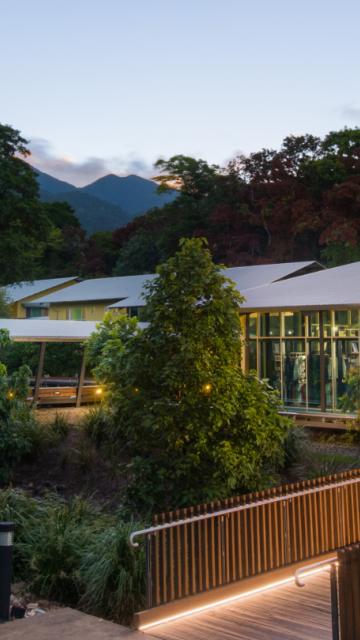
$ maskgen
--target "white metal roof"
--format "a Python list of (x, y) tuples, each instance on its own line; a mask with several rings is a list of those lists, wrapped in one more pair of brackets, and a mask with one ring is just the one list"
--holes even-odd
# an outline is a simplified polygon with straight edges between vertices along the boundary
[[(317, 266), (320, 270), (322, 266), (313, 261), (304, 261), (298, 262), (258, 265), (227, 268), (223, 272), (225, 276), (233, 280), (241, 293), (245, 290), (278, 281), (302, 270), (312, 266)], [(110, 305), (109, 308), (119, 308), (138, 307), (145, 306), (145, 302), (141, 294), (143, 288), (139, 288), (135, 295), (132, 295), (125, 299), (123, 298)]]
[(92, 332), (95, 331), (97, 323), (92, 321), (52, 320), (46, 319), (0, 319), (0, 329), (8, 329), (11, 339), (15, 341), (34, 342), (38, 341), (61, 342), (79, 342), (84, 340), (89, 337)]
[(138, 296), (130, 296), (126, 298), (124, 298), (112, 304), (107, 307), (108, 309), (119, 308), (143, 307), (147, 304), (146, 303), (144, 299), (140, 293)]
[(360, 306), (360, 261), (346, 265), (328, 269), (278, 282), (249, 290), (243, 292), (246, 300), (242, 306), (242, 310), (289, 309), (297, 309), (344, 308), (354, 306)]
[(300, 262), (292, 262), (286, 263), (266, 264), (228, 268), (224, 270), (224, 274), (235, 282), (240, 292), (244, 290), (272, 283), (287, 277), (292, 276), (296, 273), (312, 266), (318, 266), (319, 269), (322, 269), (321, 265), (313, 261), (304, 261)]
[(6, 299), (10, 302), (16, 302), (30, 296), (38, 294), (49, 289), (66, 283), (76, 279), (76, 276), (72, 277), (49, 279), (35, 280), (26, 282), (26, 281), (10, 285), (3, 287)]
[(62, 303), (95, 301), (99, 300), (110, 301), (116, 301), (125, 298), (139, 296), (143, 288), (145, 282), (154, 278), (155, 274), (146, 274), (142, 275), (124, 276), (92, 279), (81, 282), (54, 293), (39, 298), (38, 302), (50, 303)]

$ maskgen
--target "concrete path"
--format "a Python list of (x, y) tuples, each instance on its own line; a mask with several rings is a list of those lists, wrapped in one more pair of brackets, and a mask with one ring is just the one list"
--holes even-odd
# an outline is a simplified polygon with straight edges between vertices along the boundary
[(140, 632), (132, 631), (128, 628), (91, 616), (69, 608), (58, 608), (45, 614), (5, 623), (0, 625), (0, 640), (150, 640), (149, 636)]

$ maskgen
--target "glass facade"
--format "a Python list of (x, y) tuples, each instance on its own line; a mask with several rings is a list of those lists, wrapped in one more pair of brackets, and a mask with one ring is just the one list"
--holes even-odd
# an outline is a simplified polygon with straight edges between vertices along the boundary
[(246, 340), (248, 369), (255, 370), (260, 378), (268, 381), (271, 386), (279, 391), (285, 406), (299, 410), (341, 412), (342, 408), (342, 398), (347, 392), (347, 381), (352, 372), (360, 372), (360, 311), (356, 309), (349, 310), (291, 311), (248, 314), (246, 324)]

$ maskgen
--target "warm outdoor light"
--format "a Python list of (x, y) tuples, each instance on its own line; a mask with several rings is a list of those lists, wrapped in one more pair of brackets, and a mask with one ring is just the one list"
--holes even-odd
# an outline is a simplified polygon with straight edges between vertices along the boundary
[(97, 388), (95, 392), (97, 394), (95, 395), (100, 395), (102, 394), (102, 390), (101, 388)]
[[(277, 581), (271, 582), (266, 585), (232, 596), (218, 600), (208, 604), (190, 609), (181, 613), (166, 617), (150, 623), (139, 626), (139, 631), (144, 631), (153, 627), (175, 621), (185, 617), (187, 617), (221, 606), (257, 595), (289, 584), (294, 583), (294, 575)], [(330, 564), (314, 569), (310, 570), (307, 572), (305, 568), (303, 575), (305, 577), (315, 575), (329, 568)]]
[(5, 621), (9, 620), (10, 614), (11, 576), (12, 578), (12, 560), (13, 540), (14, 530), (15, 526), (13, 522), (0, 522), (0, 593), (0, 621)]
[(210, 394), (210, 393), (212, 389), (212, 385), (209, 383), (207, 383), (202, 386), (202, 392), (207, 395)]
[(9, 391), (7, 395), (8, 399), (13, 399), (14, 395), (15, 394), (11, 391)]

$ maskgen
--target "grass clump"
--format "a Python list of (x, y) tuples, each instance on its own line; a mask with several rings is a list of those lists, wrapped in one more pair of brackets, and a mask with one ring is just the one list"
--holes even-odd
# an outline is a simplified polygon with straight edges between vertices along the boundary
[(50, 495), (41, 499), (30, 498), (22, 492), (9, 489), (0, 492), (0, 520), (13, 520), (16, 524), (14, 555), (14, 565), (15, 579), (24, 581), (35, 596), (52, 599), (67, 605), (81, 608), (90, 613), (110, 618), (121, 623), (130, 623), (133, 612), (144, 607), (145, 581), (145, 566), (144, 549), (130, 549), (129, 538), (131, 530), (143, 528), (143, 524), (132, 522), (126, 524), (120, 514), (109, 514), (99, 511), (86, 500), (75, 498), (67, 502), (56, 495)]

